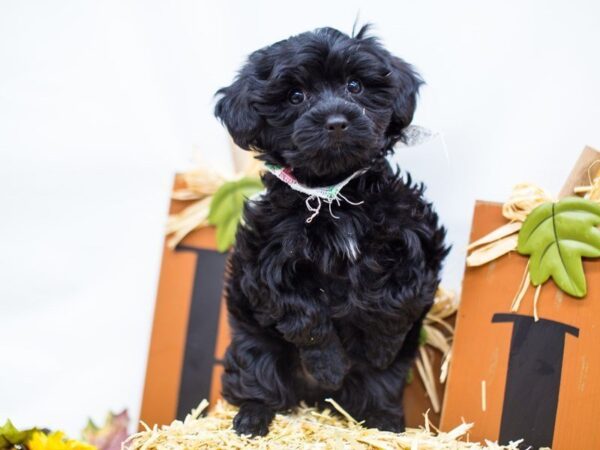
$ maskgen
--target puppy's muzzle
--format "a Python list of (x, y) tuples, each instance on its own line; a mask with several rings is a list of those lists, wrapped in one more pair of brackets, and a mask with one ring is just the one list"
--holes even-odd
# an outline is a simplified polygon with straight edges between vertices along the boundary
[(348, 118), (343, 114), (339, 113), (335, 113), (328, 116), (325, 121), (325, 128), (329, 135), (335, 139), (341, 139), (345, 133), (348, 129), (350, 125)]
[(337, 145), (342, 142), (349, 144), (360, 138), (362, 133), (369, 132), (370, 127), (360, 108), (355, 104), (336, 98), (329, 98), (318, 103), (298, 120), (295, 126), (295, 132), (294, 139), (296, 144), (302, 147), (306, 144), (314, 145), (317, 140), (321, 145), (326, 144)]

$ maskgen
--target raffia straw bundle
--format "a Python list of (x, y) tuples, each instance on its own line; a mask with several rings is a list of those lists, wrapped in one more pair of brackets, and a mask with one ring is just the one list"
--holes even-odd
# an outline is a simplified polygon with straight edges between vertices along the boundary
[(425, 426), (420, 429), (410, 429), (400, 434), (364, 428), (336, 403), (332, 400), (328, 400), (332, 406), (340, 414), (335, 414), (329, 410), (319, 411), (314, 408), (303, 406), (291, 414), (277, 414), (270, 428), (270, 433), (266, 437), (250, 438), (237, 435), (232, 428), (232, 420), (238, 409), (221, 401), (205, 418), (200, 416), (209, 404), (205, 400), (182, 421), (175, 421), (168, 426), (149, 428), (128, 438), (122, 445), (123, 450), (228, 449), (314, 449), (327, 450), (358, 449), (449, 450), (506, 449), (517, 450), (520, 441), (503, 446), (490, 442), (483, 444), (467, 442), (463, 440), (473, 425), (464, 423), (449, 432), (445, 433), (434, 430), (425, 417)]
[(427, 315), (423, 323), (424, 332), (426, 337), (424, 346), (420, 346), (418, 355), (416, 361), (416, 366), (417, 372), (422, 381), (428, 396), (431, 402), (432, 408), (435, 413), (439, 413), (441, 408), (441, 402), (437, 390), (432, 360), (430, 354), (430, 350), (435, 350), (440, 352), (442, 356), (442, 363), (439, 378), (439, 382), (443, 384), (445, 382), (451, 355), (451, 344), (454, 333), (454, 329), (447, 319), (455, 313), (458, 306), (455, 293), (440, 286), (439, 286), (436, 293), (433, 306)]
[(522, 183), (515, 185), (508, 199), (502, 206), (502, 215), (511, 222), (498, 228), (485, 236), (470, 244), (467, 248), (469, 253), (466, 261), (468, 266), (480, 266), (500, 257), (517, 249), (518, 234), (523, 222), (529, 213), (538, 206), (546, 202), (554, 201), (553, 197), (549, 195), (546, 191), (530, 183)]
[[(581, 195), (585, 198), (593, 201), (600, 202), (600, 168), (597, 166), (600, 164), (600, 160), (595, 160), (588, 168), (587, 174), (588, 176), (588, 185), (578, 186), (574, 187), (574, 193), (580, 195)], [(595, 170), (594, 176), (592, 176), (592, 171)]]

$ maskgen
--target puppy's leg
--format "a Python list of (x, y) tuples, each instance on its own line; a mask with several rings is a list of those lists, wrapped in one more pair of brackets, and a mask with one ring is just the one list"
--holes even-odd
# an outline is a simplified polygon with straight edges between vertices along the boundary
[(228, 402), (241, 407), (233, 420), (233, 427), (238, 434), (246, 434), (254, 436), (262, 436), (267, 434), (269, 426), (274, 416), (275, 411), (289, 409), (297, 404), (291, 374), (293, 348), (287, 345), (269, 339), (259, 335), (248, 333), (242, 328), (233, 326), (237, 330), (231, 343), (227, 350), (225, 361), (225, 370), (222, 377), (222, 395)]
[(365, 426), (382, 430), (400, 432), (404, 430), (405, 426), (404, 411), (402, 403), (406, 379), (414, 360), (415, 354), (418, 348), (421, 319), (411, 327), (394, 359), (386, 369), (375, 368), (370, 360), (355, 366), (345, 380), (342, 389), (335, 397), (346, 410), (357, 420), (365, 420)]
[(417, 353), (420, 332), (423, 320), (429, 310), (432, 299), (427, 305), (425, 310), (417, 320), (410, 321), (408, 317), (398, 317), (383, 319), (376, 315), (372, 316), (364, 315), (361, 328), (363, 332), (364, 338), (365, 360), (374, 367), (382, 370), (388, 368), (400, 354), (405, 358), (412, 359)]
[(404, 411), (402, 403), (404, 386), (410, 365), (409, 361), (403, 360), (396, 360), (390, 367), (384, 370), (380, 370), (364, 365), (354, 368), (346, 378), (342, 388), (334, 397), (355, 419), (365, 422), (365, 426), (371, 428), (377, 428), (384, 431), (402, 432), (405, 428)]
[(405, 340), (406, 334), (399, 332), (394, 335), (384, 335), (380, 333), (365, 333), (365, 356), (367, 361), (376, 368), (383, 370), (390, 366), (396, 357)]
[(287, 297), (281, 299), (281, 304), (285, 305), (285, 315), (280, 317), (276, 327), (282, 334), (285, 340), (294, 344), (298, 348), (303, 367), (323, 389), (332, 390), (339, 389), (350, 366), (349, 360), (330, 319), (328, 311), (322, 304), (297, 297)]

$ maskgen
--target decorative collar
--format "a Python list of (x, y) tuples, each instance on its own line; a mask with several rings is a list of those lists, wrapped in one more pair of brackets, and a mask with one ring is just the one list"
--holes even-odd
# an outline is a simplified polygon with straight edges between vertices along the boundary
[(336, 219), (340, 218), (333, 214), (332, 209), (332, 203), (336, 202), (338, 206), (344, 201), (349, 204), (355, 206), (362, 205), (363, 201), (355, 203), (349, 200), (341, 194), (341, 190), (353, 179), (365, 173), (369, 168), (358, 170), (348, 177), (335, 185), (323, 187), (309, 187), (301, 184), (293, 174), (291, 168), (269, 164), (265, 164), (266, 169), (280, 180), (289, 186), (294, 190), (307, 195), (305, 203), (307, 208), (312, 214), (306, 219), (306, 223), (310, 223), (319, 213), (323, 202), (328, 204), (330, 216)]

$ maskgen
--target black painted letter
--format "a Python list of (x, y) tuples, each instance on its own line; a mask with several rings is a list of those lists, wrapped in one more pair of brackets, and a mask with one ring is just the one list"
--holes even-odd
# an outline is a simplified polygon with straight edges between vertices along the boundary
[(529, 446), (535, 448), (552, 446), (560, 386), (565, 336), (568, 333), (578, 338), (580, 332), (577, 328), (558, 322), (542, 319), (535, 323), (532, 317), (514, 314), (495, 314), (491, 322), (514, 322), (512, 333), (499, 440), (502, 445), (522, 438), (526, 441), (522, 448)]
[(204, 399), (209, 399), (213, 366), (215, 362), (214, 354), (217, 337), (221, 298), (222, 294), (224, 273), (227, 254), (193, 247), (182, 246), (176, 248), (176, 251), (185, 251), (195, 253), (197, 258), (194, 276), (194, 282), (188, 322), (183, 365), (181, 375), (177, 411), (177, 418), (181, 420)]

